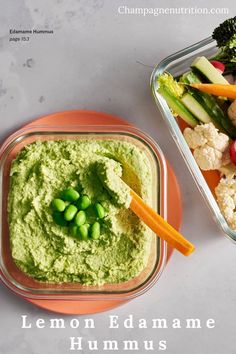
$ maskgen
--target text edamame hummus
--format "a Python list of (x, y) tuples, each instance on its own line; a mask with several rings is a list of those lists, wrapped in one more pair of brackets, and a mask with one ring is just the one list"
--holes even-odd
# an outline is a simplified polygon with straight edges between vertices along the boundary
[[(65, 140), (37, 142), (27, 145), (12, 163), (8, 207), (10, 238), (12, 255), (16, 264), (21, 270), (39, 281), (56, 283), (63, 282), (78, 282), (85, 285), (98, 285), (106, 283), (117, 283), (126, 281), (138, 275), (145, 267), (149, 257), (152, 235), (150, 231), (128, 208), (130, 201), (127, 187), (122, 184), (117, 187), (114, 173), (119, 176), (146, 201), (151, 201), (151, 168), (146, 153), (131, 143), (121, 140), (92, 140)], [(72, 187), (90, 198), (93, 203), (99, 201), (107, 212), (102, 220), (100, 237), (96, 240), (89, 240), (84, 241), (70, 235), (67, 228), (56, 224), (53, 220), (50, 204), (53, 199), (57, 198), (58, 192), (68, 187)], [(113, 176), (114, 180), (109, 177)]]

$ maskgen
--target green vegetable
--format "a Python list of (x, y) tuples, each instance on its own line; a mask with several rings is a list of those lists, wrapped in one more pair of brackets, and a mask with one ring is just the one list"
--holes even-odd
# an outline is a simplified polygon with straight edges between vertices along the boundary
[(64, 201), (60, 199), (57, 198), (53, 200), (51, 204), (54, 210), (55, 209), (57, 211), (62, 212), (64, 211), (66, 206)]
[(86, 195), (84, 195), (80, 197), (77, 202), (77, 206), (79, 210), (85, 210), (91, 205), (91, 201), (89, 197)]
[(216, 40), (218, 47), (224, 47), (228, 41), (232, 38), (235, 33), (236, 35), (236, 16), (232, 18), (226, 20), (222, 23), (216, 28), (214, 30), (212, 36), (212, 38)]
[(185, 93), (181, 99), (181, 101), (189, 110), (192, 114), (202, 122), (204, 123), (208, 123), (212, 121), (211, 117), (210, 116), (205, 110), (202, 106), (194, 97), (194, 96), (188, 93)]
[(228, 82), (224, 77), (210, 62), (206, 57), (202, 56), (200, 57), (198, 57), (192, 62), (191, 67), (199, 73), (208, 81), (212, 83), (219, 84), (228, 84)]
[[(229, 118), (222, 110), (218, 104), (216, 98), (211, 95), (189, 87), (186, 89), (188, 89), (194, 97), (202, 106), (208, 113), (211, 117), (216, 127), (227, 134), (232, 138), (236, 138), (236, 128), (232, 123)], [(196, 74), (192, 72), (188, 72), (188, 73), (183, 74), (179, 81), (187, 84), (196, 83), (202, 82)]]
[(221, 24), (214, 30), (212, 35), (213, 39), (215, 39), (220, 50), (212, 60), (216, 60), (220, 61), (225, 64), (226, 72), (235, 73), (236, 71), (236, 16), (234, 17), (226, 20)]
[(78, 210), (76, 206), (72, 205), (68, 205), (70, 206), (67, 206), (64, 212), (64, 219), (68, 221), (71, 221), (75, 216)]
[(82, 225), (78, 228), (78, 232), (77, 230), (79, 237), (83, 240), (87, 240), (88, 238), (88, 227), (86, 225)]
[(100, 219), (104, 218), (105, 214), (105, 211), (103, 207), (100, 203), (95, 203), (94, 207), (97, 217)]
[(78, 230), (77, 224), (76, 226), (73, 222), (71, 225), (70, 223), (69, 230), (70, 235), (75, 236), (73, 237), (77, 236), (77, 228)]
[(62, 226), (67, 226), (67, 222), (66, 221), (63, 217), (63, 214), (57, 211), (56, 210), (53, 214), (53, 218), (56, 224)]
[(85, 224), (86, 220), (86, 213), (82, 210), (78, 212), (75, 218), (75, 223), (77, 226), (81, 226), (81, 225)]
[(160, 76), (159, 75), (158, 82), (159, 86), (158, 91), (166, 101), (169, 107), (173, 110), (175, 114), (179, 115), (186, 123), (193, 127), (197, 125), (199, 122), (180, 100), (181, 97), (185, 91), (184, 87), (183, 85), (179, 85), (170, 74), (165, 73)]
[(73, 202), (78, 200), (80, 196), (78, 192), (74, 189), (72, 188), (68, 188), (64, 190), (63, 190), (61, 194), (61, 197), (63, 200)]
[(168, 90), (169, 94), (174, 97), (177, 98), (181, 98), (185, 91), (185, 89), (183, 85), (179, 85), (179, 83), (175, 80), (171, 74), (165, 73), (158, 77), (158, 83), (159, 85), (167, 90)]
[(90, 234), (91, 238), (95, 240), (99, 238), (100, 236), (100, 226), (99, 222), (95, 222), (91, 227), (90, 230)]

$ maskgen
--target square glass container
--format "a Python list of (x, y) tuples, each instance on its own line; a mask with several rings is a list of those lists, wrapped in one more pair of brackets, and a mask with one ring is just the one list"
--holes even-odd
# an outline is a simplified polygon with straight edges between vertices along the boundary
[(98, 125), (94, 126), (39, 126), (22, 129), (13, 134), (5, 141), (0, 150), (0, 184), (1, 188), (0, 211), (1, 215), (0, 236), (0, 277), (4, 284), (19, 295), (30, 299), (73, 300), (128, 300), (142, 294), (146, 291), (157, 281), (161, 274), (166, 262), (166, 243), (152, 234), (151, 248), (147, 266), (139, 275), (128, 281), (117, 284), (107, 284), (100, 286), (85, 286), (78, 283), (67, 283), (55, 284), (39, 282), (28, 276), (17, 268), (13, 260), (10, 247), (7, 208), (7, 200), (8, 196), (10, 179), (9, 174), (12, 160), (16, 157), (17, 153), (26, 145), (36, 141), (71, 139), (81, 140), (82, 139), (96, 140), (103, 139), (117, 139), (123, 141), (127, 141), (139, 147), (146, 155), (150, 162), (152, 178), (152, 195), (151, 206), (166, 219), (167, 207), (166, 203), (167, 199), (166, 190), (167, 182), (166, 161), (159, 147), (150, 137), (139, 130), (128, 125), (118, 126), (105, 126)]
[(213, 57), (218, 50), (215, 42), (211, 36), (174, 54), (169, 56), (159, 63), (154, 70), (151, 77), (151, 89), (157, 105), (164, 119), (167, 124), (171, 134), (183, 157), (196, 183), (198, 188), (205, 200), (212, 213), (214, 219), (229, 239), (236, 242), (236, 232), (230, 228), (219, 208), (214, 196), (211, 191), (187, 144), (176, 119), (171, 112), (164, 98), (157, 92), (158, 86), (157, 80), (158, 76), (165, 72), (169, 72), (175, 77), (176, 77), (188, 71), (193, 60), (198, 56)]

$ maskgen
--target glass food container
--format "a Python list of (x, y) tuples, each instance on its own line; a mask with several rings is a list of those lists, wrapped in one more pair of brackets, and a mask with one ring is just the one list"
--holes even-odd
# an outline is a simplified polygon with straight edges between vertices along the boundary
[(38, 126), (21, 129), (7, 139), (3, 144), (0, 150), (0, 174), (1, 192), (0, 209), (1, 217), (0, 240), (0, 277), (7, 287), (14, 291), (17, 294), (30, 299), (36, 299), (93, 301), (94, 300), (128, 300), (142, 294), (146, 291), (157, 281), (161, 274), (166, 262), (166, 256), (167, 250), (166, 243), (152, 234), (151, 248), (147, 266), (139, 275), (128, 281), (117, 284), (106, 284), (102, 286), (84, 286), (78, 283), (69, 283), (55, 284), (39, 282), (28, 276), (18, 269), (12, 259), (9, 238), (7, 207), (7, 200), (9, 188), (9, 174), (12, 160), (16, 157), (17, 153), (26, 145), (36, 141), (67, 139), (116, 139), (128, 141), (137, 146), (144, 151), (150, 162), (152, 177), (152, 207), (166, 219), (166, 203), (167, 197), (166, 192), (167, 180), (166, 164), (165, 159), (158, 145), (148, 136), (139, 130), (129, 126), (105, 126), (97, 125), (95, 126)]
[(188, 146), (185, 140), (177, 121), (171, 112), (166, 102), (157, 91), (158, 87), (157, 81), (157, 77), (166, 71), (170, 73), (175, 77), (176, 77), (188, 71), (193, 60), (199, 56), (213, 57), (218, 50), (215, 42), (211, 36), (174, 54), (169, 56), (159, 63), (154, 70), (151, 77), (151, 89), (157, 105), (164, 119), (167, 124), (171, 134), (183, 157), (200, 191), (212, 213), (215, 220), (223, 231), (232, 241), (236, 242), (236, 232), (229, 227), (219, 208), (214, 196), (209, 187)]

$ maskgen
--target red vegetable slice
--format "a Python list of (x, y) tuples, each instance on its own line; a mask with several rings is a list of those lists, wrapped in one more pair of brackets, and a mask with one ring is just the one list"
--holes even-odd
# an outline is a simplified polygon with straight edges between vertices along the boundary
[(231, 143), (230, 148), (230, 157), (231, 161), (235, 166), (236, 164), (236, 140), (235, 140)]
[(218, 61), (211, 61), (211, 63), (222, 75), (225, 69), (225, 65), (222, 63)]

